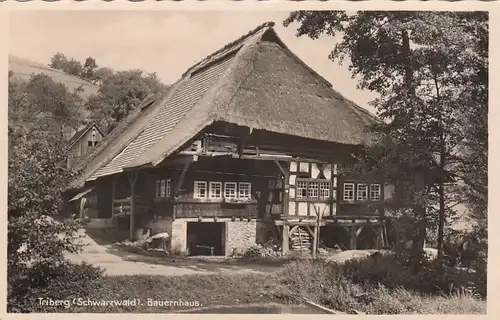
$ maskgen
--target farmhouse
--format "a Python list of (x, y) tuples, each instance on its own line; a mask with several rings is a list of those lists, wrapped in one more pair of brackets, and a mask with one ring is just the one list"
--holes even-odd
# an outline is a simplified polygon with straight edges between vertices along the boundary
[(68, 143), (67, 151), (68, 155), (68, 168), (75, 166), (78, 161), (84, 156), (94, 147), (101, 141), (104, 136), (103, 131), (98, 127), (96, 123), (92, 122), (81, 129), (74, 134), (71, 138)]
[(374, 117), (332, 89), (332, 85), (311, 69), (288, 49), (273, 29), (274, 23), (268, 22), (215, 52), (190, 68), (163, 95), (151, 98), (120, 124), (87, 155), (78, 166), (83, 172), (70, 187), (83, 193), (93, 188), (98, 196), (95, 205), (98, 219), (130, 231), (130, 238), (141, 238), (145, 227), (153, 233), (166, 232), (170, 235), (170, 248), (175, 252), (196, 255), (201, 254), (230, 255), (253, 245), (277, 239), (286, 253), (290, 250), (314, 251), (320, 241), (330, 248), (337, 244), (352, 248), (383, 246), (388, 241), (384, 229), (383, 199), (386, 191), (383, 181), (357, 181), (341, 175), (341, 167), (352, 162), (352, 154), (358, 152), (368, 137), (364, 128), (375, 121)]

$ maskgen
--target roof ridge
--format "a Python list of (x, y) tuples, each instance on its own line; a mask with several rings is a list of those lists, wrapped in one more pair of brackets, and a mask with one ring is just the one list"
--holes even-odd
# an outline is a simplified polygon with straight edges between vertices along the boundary
[(265, 28), (271, 28), (275, 26), (275, 22), (271, 21), (266, 21), (268, 22), (263, 23), (245, 34), (241, 36), (237, 39), (233, 41), (228, 43), (221, 48), (212, 53), (190, 67), (182, 74), (182, 77), (186, 76), (187, 74), (205, 61), (213, 57), (227, 49), (241, 42), (247, 38), (255, 34), (261, 30)]

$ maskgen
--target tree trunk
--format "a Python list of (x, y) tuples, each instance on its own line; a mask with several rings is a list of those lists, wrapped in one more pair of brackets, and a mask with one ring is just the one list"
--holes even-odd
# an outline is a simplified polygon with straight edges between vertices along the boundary
[(441, 258), (443, 255), (444, 232), (445, 216), (445, 204), (444, 183), (440, 181), (439, 190), (439, 211), (438, 232), (437, 246), (438, 254), (438, 258)]
[(415, 199), (414, 211), (415, 219), (414, 229), (412, 243), (411, 256), (410, 260), (415, 272), (419, 270), (422, 262), (423, 252), (426, 236), (426, 209), (424, 204), (422, 203), (421, 198), (424, 192), (425, 188), (425, 184), (424, 175), (421, 170), (416, 170), (415, 175), (415, 194), (417, 195), (417, 199)]

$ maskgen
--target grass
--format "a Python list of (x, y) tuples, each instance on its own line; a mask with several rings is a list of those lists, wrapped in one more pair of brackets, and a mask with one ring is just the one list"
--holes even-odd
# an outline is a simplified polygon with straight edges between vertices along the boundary
[[(116, 312), (163, 313), (179, 311), (190, 307), (228, 305), (255, 303), (283, 303), (293, 305), (301, 304), (305, 298), (335, 310), (349, 313), (355, 310), (371, 314), (486, 314), (486, 301), (466, 291), (454, 291), (448, 294), (424, 294), (399, 287), (391, 288), (378, 284), (360, 284), (347, 279), (340, 269), (322, 262), (306, 260), (298, 260), (287, 263), (279, 273), (271, 275), (254, 274), (250, 275), (233, 274), (221, 275), (198, 275), (178, 277), (146, 276), (112, 276), (104, 277), (101, 289), (92, 296), (92, 300), (108, 300), (139, 299), (143, 304), (136, 306), (83, 307), (71, 308), (71, 312)], [(151, 305), (147, 303), (148, 299), (152, 301), (182, 301), (189, 304), (185, 306)]]

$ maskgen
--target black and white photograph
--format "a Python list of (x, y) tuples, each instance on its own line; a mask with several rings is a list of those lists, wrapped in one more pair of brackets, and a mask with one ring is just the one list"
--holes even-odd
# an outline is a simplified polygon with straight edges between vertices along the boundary
[(11, 10), (8, 14), (8, 116), (7, 313), (331, 314), (346, 315), (433, 314), (486, 314), (488, 243), (488, 136), (490, 13), (485, 11), (338, 10), (332, 5), (330, 10), (268, 10), (262, 5), (260, 10)]

